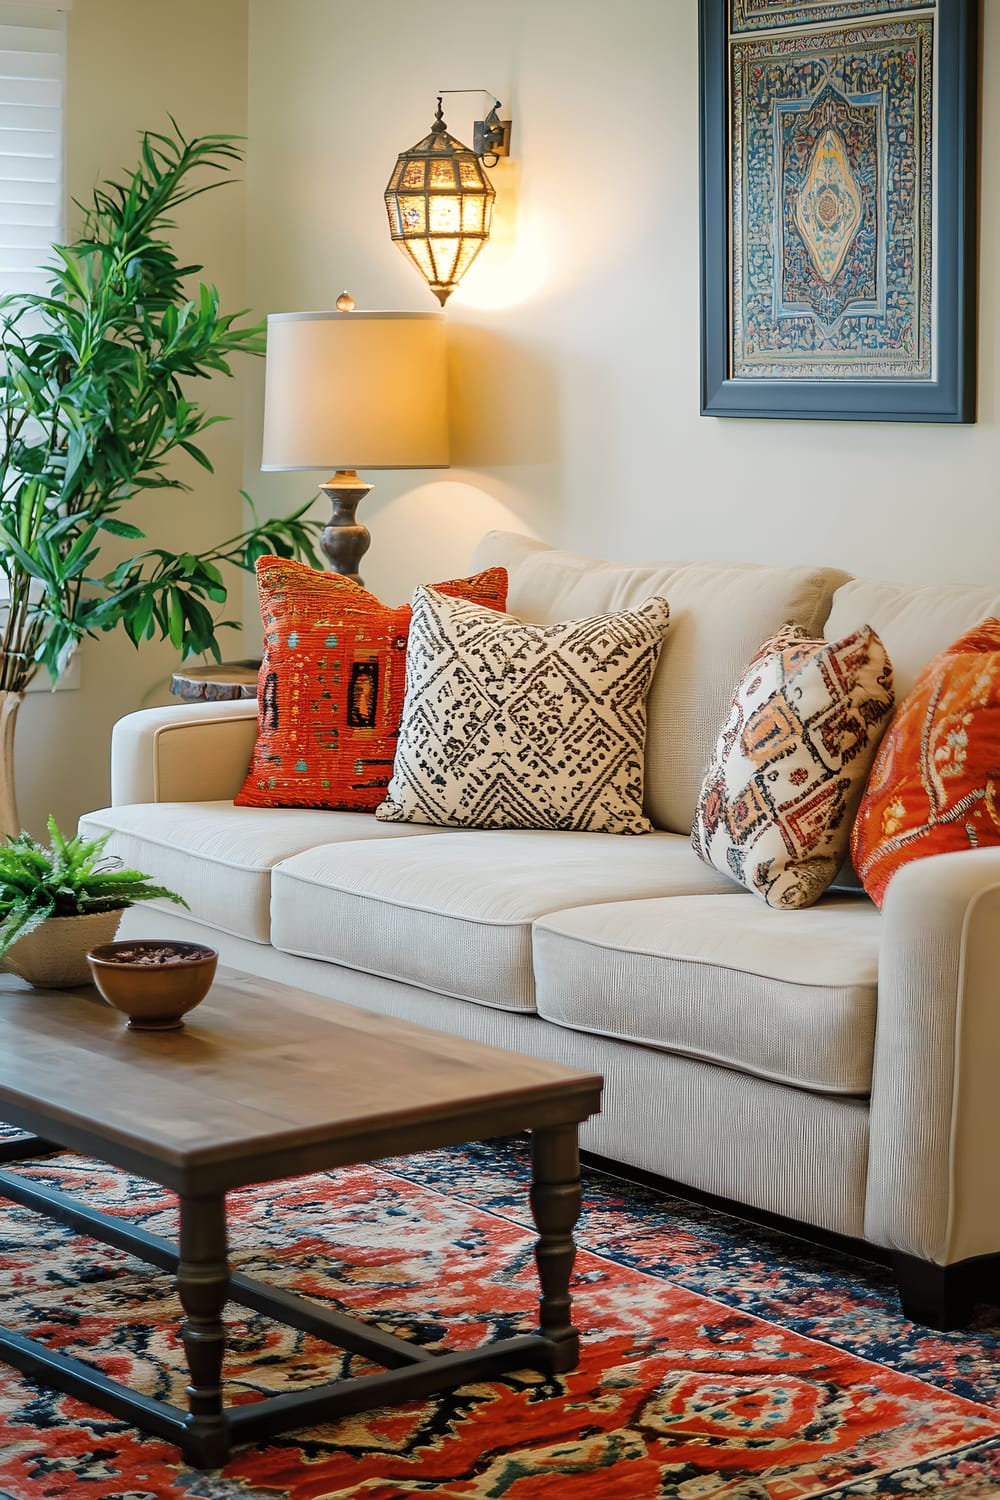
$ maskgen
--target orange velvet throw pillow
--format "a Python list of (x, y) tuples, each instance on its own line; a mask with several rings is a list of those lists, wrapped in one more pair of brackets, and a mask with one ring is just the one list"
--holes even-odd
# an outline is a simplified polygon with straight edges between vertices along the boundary
[(870, 898), (881, 908), (889, 882), (903, 864), (922, 857), (1000, 843), (1000, 810), (997, 791), (1000, 780), (1000, 620), (990, 617), (932, 660), (899, 706), (877, 754), (852, 835), (852, 861)]
[[(405, 689), (405, 664), (411, 605), (389, 608), (362, 587), (339, 575), (318, 571), (294, 561), (266, 555), (255, 564), (265, 637), (258, 686), (258, 735), (246, 780), (234, 802), (240, 806), (322, 808), (372, 812), (383, 799), (392, 770)], [(503, 610), (506, 604), (507, 573), (495, 567), (469, 578), (435, 585), (441, 592)]]

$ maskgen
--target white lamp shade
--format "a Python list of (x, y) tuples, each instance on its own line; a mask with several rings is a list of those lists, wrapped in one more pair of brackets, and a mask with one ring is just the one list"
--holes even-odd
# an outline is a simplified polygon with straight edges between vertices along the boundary
[(268, 318), (262, 470), (406, 469), (449, 465), (446, 384), (445, 324), (442, 313), (351, 312), (272, 313)]

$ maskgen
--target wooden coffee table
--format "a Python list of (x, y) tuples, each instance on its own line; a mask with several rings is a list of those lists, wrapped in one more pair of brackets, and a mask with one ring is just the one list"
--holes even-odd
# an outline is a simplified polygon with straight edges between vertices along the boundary
[[(179, 1445), (187, 1462), (206, 1469), (223, 1464), (233, 1444), (262, 1442), (279, 1432), (524, 1368), (564, 1373), (578, 1362), (578, 1335), (571, 1322), (569, 1285), (580, 1196), (577, 1124), (599, 1109), (601, 1078), (443, 1034), (222, 969), (209, 996), (177, 1032), (132, 1033), (94, 991), (34, 991), (11, 976), (0, 977), (0, 1118), (34, 1135), (0, 1148), (0, 1161), (13, 1162), (61, 1147), (78, 1151), (156, 1182), (180, 1195), (179, 1247), (12, 1173), (0, 1171), (0, 1195), (175, 1273), (184, 1315), (181, 1334), (189, 1372), (188, 1411), (130, 1390), (89, 1365), (12, 1331), (0, 1328), (0, 1356), (24, 1372)], [(540, 1286), (539, 1329), (466, 1352), (440, 1354), (229, 1270), (225, 1199), (226, 1190), (451, 1144), (531, 1130), (533, 1170), (531, 1205), (538, 1232), (536, 1258)], [(224, 1305), (228, 1299), (378, 1362), (385, 1372), (337, 1381), (227, 1409), (223, 1401)]]

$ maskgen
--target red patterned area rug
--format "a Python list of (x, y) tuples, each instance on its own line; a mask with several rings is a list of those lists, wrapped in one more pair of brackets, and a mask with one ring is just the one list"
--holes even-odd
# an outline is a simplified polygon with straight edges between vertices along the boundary
[[(1000, 1495), (999, 1328), (986, 1311), (971, 1332), (937, 1336), (901, 1319), (885, 1272), (594, 1173), (588, 1175), (574, 1286), (576, 1320), (585, 1333), (582, 1366), (561, 1380), (526, 1373), (286, 1436), (263, 1448), (239, 1450), (221, 1472), (204, 1475), (182, 1465), (176, 1449), (0, 1366), (0, 1500), (154, 1500), (235, 1500), (276, 1495), (284, 1500), (386, 1500), (427, 1494), (459, 1500), (863, 1500), (881, 1495), (978, 1500)], [(466, 1347), (533, 1326), (535, 1295), (525, 1149), (515, 1142), (437, 1153), (259, 1188), (230, 1197), (234, 1263), (249, 1273), (369, 1318), (430, 1346)], [(77, 1355), (161, 1399), (184, 1401), (176, 1303), (168, 1276), (7, 1203), (0, 1208), (0, 1275), (4, 1323)], [(228, 1399), (242, 1401), (363, 1369), (362, 1362), (229, 1305)], [(172, 1238), (176, 1219), (169, 1194), (80, 1158), (65, 1155), (15, 1169)]]

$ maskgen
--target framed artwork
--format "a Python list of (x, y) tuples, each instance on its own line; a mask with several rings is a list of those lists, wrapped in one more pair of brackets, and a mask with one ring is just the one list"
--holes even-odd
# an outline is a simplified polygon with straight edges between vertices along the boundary
[(701, 410), (705, 415), (856, 420), (966, 422), (975, 421), (975, 289), (978, 0), (700, 0), (702, 337)]

